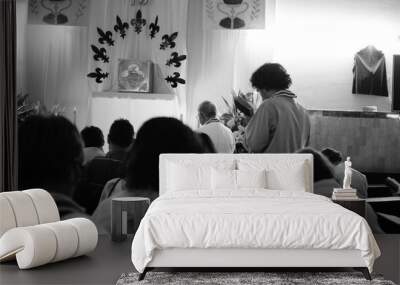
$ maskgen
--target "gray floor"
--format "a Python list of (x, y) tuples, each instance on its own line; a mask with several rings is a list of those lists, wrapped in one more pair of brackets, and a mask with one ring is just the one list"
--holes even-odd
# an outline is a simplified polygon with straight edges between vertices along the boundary
[[(130, 258), (131, 239), (121, 243), (113, 243), (107, 236), (100, 236), (98, 245), (95, 251), (87, 256), (80, 257), (28, 270), (19, 270), (15, 262), (4, 263), (0, 265), (0, 285), (17, 284), (115, 284), (122, 273), (131, 272), (135, 271)], [(375, 273), (383, 274), (385, 278), (400, 284), (400, 235), (378, 235), (376, 238), (382, 252), (382, 257), (377, 260), (374, 269)]]
[(106, 236), (100, 236), (98, 245), (95, 251), (87, 256), (83, 256), (27, 270), (19, 270), (15, 262), (9, 262), (0, 265), (0, 285), (17, 284), (115, 284), (122, 273), (135, 271), (130, 258), (131, 239), (121, 243), (114, 243)]

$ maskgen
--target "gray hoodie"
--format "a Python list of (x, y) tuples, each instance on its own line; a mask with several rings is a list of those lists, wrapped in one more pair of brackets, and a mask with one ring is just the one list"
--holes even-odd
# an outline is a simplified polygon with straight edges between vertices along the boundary
[(248, 124), (245, 131), (245, 143), (249, 152), (256, 153), (293, 153), (302, 148), (308, 145), (310, 134), (310, 120), (307, 111), (299, 104), (295, 101), (296, 95), (286, 89), (275, 93), (271, 98), (264, 100)]

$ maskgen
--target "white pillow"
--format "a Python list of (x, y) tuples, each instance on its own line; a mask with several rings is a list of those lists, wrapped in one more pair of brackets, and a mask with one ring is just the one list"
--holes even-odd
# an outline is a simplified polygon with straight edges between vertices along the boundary
[(237, 187), (238, 189), (245, 188), (268, 188), (267, 179), (267, 172), (264, 168), (264, 170), (236, 170), (236, 175)]
[(267, 172), (268, 188), (274, 190), (278, 190), (299, 191), (306, 192), (306, 179), (304, 174), (304, 170), (301, 168), (295, 168), (290, 170), (290, 177), (285, 171), (274, 169)]
[(303, 191), (305, 192), (307, 190), (308, 180), (306, 179), (307, 171), (309, 171), (309, 167), (308, 169), (305, 160), (280, 159), (278, 160), (260, 160), (256, 159), (252, 160), (239, 159), (237, 161), (239, 170), (252, 170), (250, 171), (266, 169), (267, 175), (267, 188), (274, 190)]
[(167, 191), (175, 191), (198, 190), (211, 189), (211, 167), (202, 166), (198, 167), (191, 165), (178, 164), (174, 163), (169, 163), (168, 168), (167, 187)]
[(222, 169), (220, 169), (212, 168), (211, 173), (211, 186), (213, 190), (236, 190), (236, 170)]
[(266, 170), (224, 170), (212, 168), (211, 172), (212, 184), (212, 189), (217, 191), (226, 190), (234, 191), (235, 190), (254, 188), (267, 188), (267, 181)]

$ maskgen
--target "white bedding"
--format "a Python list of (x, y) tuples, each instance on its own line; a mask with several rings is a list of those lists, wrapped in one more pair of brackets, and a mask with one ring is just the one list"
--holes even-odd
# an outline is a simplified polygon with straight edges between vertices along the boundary
[(134, 238), (132, 246), (132, 261), (136, 269), (141, 273), (152, 258), (155, 249), (175, 248), (271, 248), (278, 249), (282, 248), (297, 249), (359, 249), (367, 267), (372, 271), (374, 260), (381, 254), (366, 220), (354, 213), (332, 202), (326, 197), (305, 192), (251, 189), (231, 192), (220, 191), (209, 195), (205, 192), (190, 191), (166, 193), (154, 201), (143, 219)]

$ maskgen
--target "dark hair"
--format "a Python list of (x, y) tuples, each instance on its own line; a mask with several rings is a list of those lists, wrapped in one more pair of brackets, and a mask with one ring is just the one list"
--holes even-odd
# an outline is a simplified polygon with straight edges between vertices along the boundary
[(297, 153), (309, 153), (313, 155), (314, 160), (314, 167), (313, 165), (314, 171), (313, 173), (314, 177), (314, 182), (316, 182), (325, 179), (329, 179), (334, 178), (333, 173), (333, 167), (326, 157), (324, 156), (319, 152), (314, 149), (310, 148), (304, 148), (299, 150), (298, 149)]
[(281, 65), (277, 63), (266, 63), (257, 69), (252, 75), (250, 81), (253, 87), (258, 90), (264, 89), (265, 90), (279, 90), (288, 89), (292, 83), (290, 76), (287, 72), (285, 68)]
[(18, 175), (19, 185), (19, 189), (36, 188), (43, 188), (49, 191), (71, 195), (80, 177), (83, 159), (82, 142), (78, 130), (66, 117), (50, 115), (52, 116), (33, 115), (26, 119), (19, 127), (18, 151), (19, 161), (19, 171)]
[(100, 148), (104, 146), (104, 137), (102, 132), (100, 128), (93, 126), (89, 126), (84, 128), (81, 132), (81, 136), (83, 140), (85, 148), (86, 147), (95, 147)]
[(342, 154), (338, 151), (332, 148), (326, 148), (321, 151), (321, 152), (332, 164), (336, 165), (342, 162), (343, 160)]
[(108, 142), (124, 148), (130, 146), (133, 141), (134, 133), (134, 129), (132, 125), (128, 120), (124, 119), (117, 119), (112, 123), (108, 136)]
[(216, 117), (217, 114), (216, 105), (209, 101), (203, 101), (199, 106), (198, 111), (206, 117), (207, 119)]
[(211, 139), (207, 134), (203, 133), (199, 132), (201, 133), (197, 133), (198, 138), (200, 141), (200, 143), (203, 147), (205, 153), (216, 153), (216, 150), (214, 145)]
[(203, 153), (204, 151), (195, 133), (187, 126), (177, 119), (165, 117), (158, 117), (146, 121), (139, 130), (137, 136), (134, 147), (128, 153), (126, 180), (128, 189), (140, 189), (138, 190), (148, 189), (158, 192), (159, 184), (159, 155), (163, 153)]

